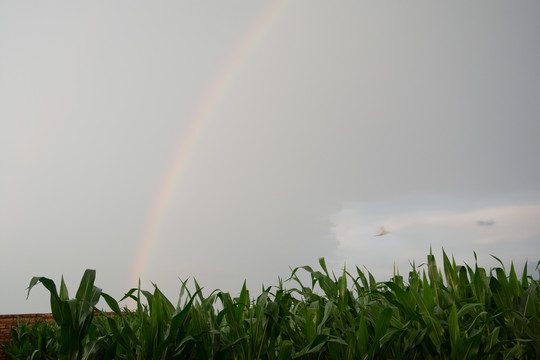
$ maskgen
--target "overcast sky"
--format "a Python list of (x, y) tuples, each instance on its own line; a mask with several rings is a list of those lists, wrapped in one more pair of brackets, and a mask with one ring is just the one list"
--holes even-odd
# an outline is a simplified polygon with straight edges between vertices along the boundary
[[(73, 296), (85, 268), (97, 269), (96, 285), (118, 299), (140, 278), (146, 290), (154, 282), (176, 303), (181, 278), (195, 277), (208, 293), (215, 288), (237, 292), (245, 279), (256, 293), (262, 284), (273, 285), (290, 274), (289, 266), (315, 265), (321, 256), (335, 269), (365, 265), (379, 281), (387, 280), (396, 264), (404, 276), (409, 270), (409, 260), (423, 263), (431, 245), (438, 257), (443, 246), (460, 263), (474, 264), (473, 250), (484, 267), (496, 265), (490, 254), (523, 266), (527, 259), (533, 272), (540, 257), (540, 2), (441, 2), (216, 1), (149, 1), (37, 2), (0, 0), (0, 290), (0, 313), (50, 312), (46, 289), (36, 287), (26, 301), (26, 288), (32, 276), (47, 276), (59, 283), (62, 273)], [(382, 225), (389, 234), (374, 237)]]

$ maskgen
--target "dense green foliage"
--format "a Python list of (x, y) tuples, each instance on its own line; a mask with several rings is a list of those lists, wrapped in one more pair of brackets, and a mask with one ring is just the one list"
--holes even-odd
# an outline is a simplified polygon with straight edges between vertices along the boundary
[[(354, 273), (345, 270), (337, 276), (328, 272), (324, 259), (319, 260), (321, 272), (306, 266), (294, 269), (288, 281), (293, 287), (285, 288), (281, 279), (278, 286), (262, 289), (260, 296), (251, 298), (245, 283), (238, 297), (233, 297), (227, 292), (215, 291), (206, 298), (195, 280), (193, 292), (182, 282), (177, 306), (173, 305), (154, 284), (153, 292), (133, 288), (124, 296), (137, 302), (135, 310), (121, 309), (116, 300), (94, 286), (95, 271), (85, 272), (75, 299), (69, 299), (63, 279), (58, 294), (53, 281), (42, 277), (32, 279), (29, 289), (41, 282), (51, 293), (51, 308), (57, 327), (28, 337), (27, 343), (21, 336), (4, 350), (13, 359), (31, 359), (32, 350), (17, 353), (14, 348), (31, 347), (42, 352), (44, 342), (62, 359), (373, 359), (540, 359), (540, 282), (528, 274), (526, 264), (519, 279), (512, 264), (508, 273), (502, 265), (488, 271), (478, 266), (459, 266), (443, 252), (443, 268), (439, 269), (431, 252), (426, 263), (416, 268), (414, 263), (406, 281), (398, 273), (388, 282), (377, 282), (369, 272), (365, 273), (356, 266)], [(101, 296), (112, 310), (111, 314), (101, 312), (94, 307)], [(299, 272), (307, 272), (309, 280), (307, 284), (300, 279)]]
[(57, 359), (57, 347), (56, 334), (59, 328), (55, 323), (42, 322), (38, 319), (32, 324), (27, 321), (18, 324), (17, 328), (11, 329), (12, 343), (8, 346), (2, 346), (2, 349), (10, 359), (16, 359), (51, 360)]

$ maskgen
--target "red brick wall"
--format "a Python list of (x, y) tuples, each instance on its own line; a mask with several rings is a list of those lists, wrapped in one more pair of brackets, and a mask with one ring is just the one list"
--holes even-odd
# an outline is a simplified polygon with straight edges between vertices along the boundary
[[(53, 321), (52, 314), (19, 314), (17, 315), (0, 315), (0, 343), (3, 343), (11, 341), (11, 329), (17, 327), (17, 324), (28, 321), (33, 324), (38, 318), (42, 321)], [(0, 360), (8, 360), (7, 356), (0, 350)]]

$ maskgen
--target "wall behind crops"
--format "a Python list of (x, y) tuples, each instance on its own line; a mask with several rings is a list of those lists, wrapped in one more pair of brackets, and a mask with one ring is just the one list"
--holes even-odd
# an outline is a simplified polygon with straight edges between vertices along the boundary
[[(0, 344), (11, 341), (11, 329), (16, 328), (18, 323), (20, 323), (28, 321), (33, 324), (38, 318), (42, 321), (53, 321), (52, 314), (20, 314), (18, 315), (0, 315)], [(0, 350), (0, 360), (8, 360), (7, 356)]]

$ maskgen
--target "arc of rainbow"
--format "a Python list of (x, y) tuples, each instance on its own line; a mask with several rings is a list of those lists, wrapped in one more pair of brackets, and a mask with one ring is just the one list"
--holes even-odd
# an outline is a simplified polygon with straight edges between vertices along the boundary
[(173, 159), (160, 185), (139, 243), (135, 261), (131, 273), (129, 287), (137, 286), (138, 279), (145, 271), (152, 252), (152, 248), (155, 244), (160, 227), (175, 189), (186, 166), (190, 156), (205, 126), (215, 111), (229, 86), (248, 56), (268, 31), (287, 4), (289, 0), (277, 0), (268, 5), (257, 19), (249, 32), (244, 36), (223, 66), (207, 92), (202, 98), (191, 119), (189, 127), (174, 153)]

